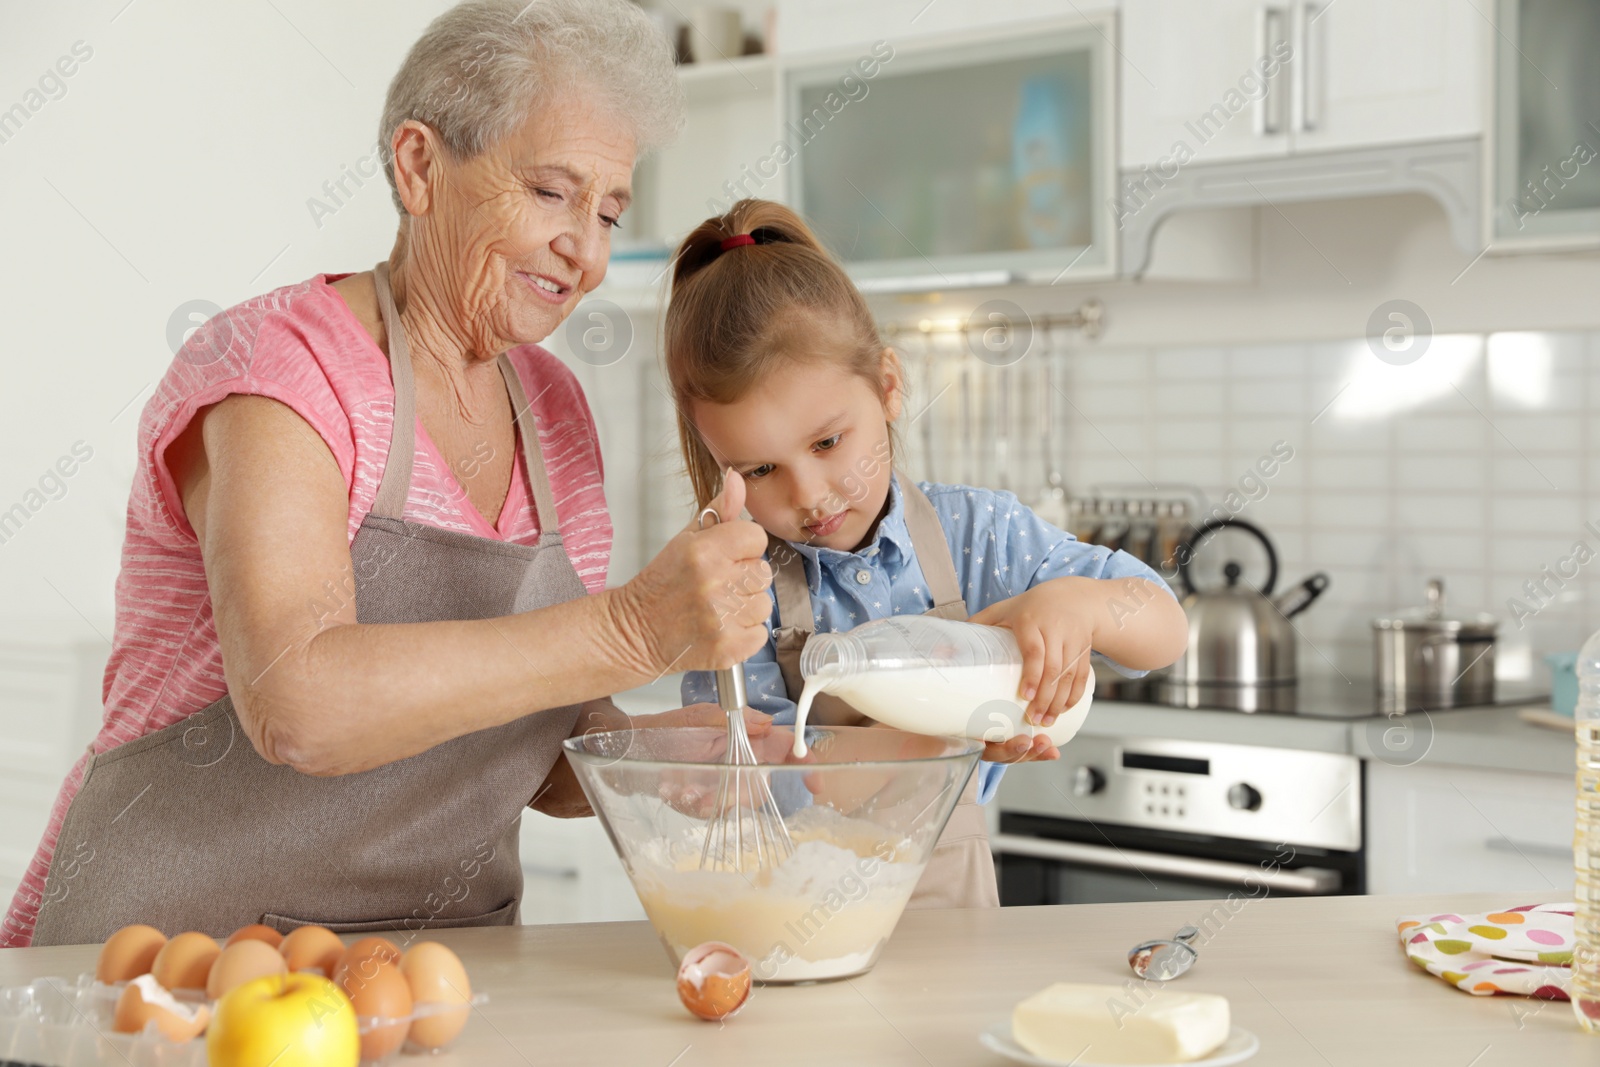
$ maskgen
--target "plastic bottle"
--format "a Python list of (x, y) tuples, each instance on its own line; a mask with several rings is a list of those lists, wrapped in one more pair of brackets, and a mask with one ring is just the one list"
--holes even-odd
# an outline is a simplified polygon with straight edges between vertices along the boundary
[(962, 736), (992, 742), (1005, 741), (1020, 733), (1030, 737), (1042, 733), (1058, 746), (1071, 739), (1082, 725), (1091, 703), (1094, 681), (1088, 662), (1081, 665), (1088, 673), (1083, 697), (1047, 728), (1036, 727), (1022, 718), (1027, 704), (1018, 697), (1023, 659), (1013, 635), (1006, 629), (918, 615), (879, 619), (842, 634), (814, 634), (803, 649), (800, 666), (805, 685), (798, 707), (795, 752), (803, 756), (805, 720), (815, 695), (825, 692), (838, 697), (868, 717), (901, 730), (939, 736)]
[(1575, 864), (1575, 946), (1572, 976), (1572, 1006), (1581, 1026), (1591, 1034), (1600, 1034), (1600, 632), (1595, 633), (1582, 647), (1576, 667), (1579, 691), (1575, 714), (1577, 741)]

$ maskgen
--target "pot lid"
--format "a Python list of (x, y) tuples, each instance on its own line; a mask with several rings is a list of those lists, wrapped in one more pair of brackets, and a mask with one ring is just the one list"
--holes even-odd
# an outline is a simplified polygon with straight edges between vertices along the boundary
[(1427, 592), (1428, 602), (1426, 606), (1401, 610), (1393, 615), (1372, 619), (1372, 627), (1377, 630), (1399, 630), (1429, 633), (1444, 633), (1470, 637), (1492, 637), (1498, 629), (1499, 621), (1495, 616), (1485, 613), (1475, 613), (1468, 615), (1450, 615), (1444, 611), (1444, 579), (1435, 577), (1429, 580)]

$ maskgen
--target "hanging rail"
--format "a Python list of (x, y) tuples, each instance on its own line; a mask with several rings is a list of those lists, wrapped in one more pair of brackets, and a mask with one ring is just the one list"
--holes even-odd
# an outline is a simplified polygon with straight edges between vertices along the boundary
[[(1083, 303), (1074, 311), (1064, 313), (1029, 315), (1025, 312), (1028, 324), (1034, 329), (1049, 330), (1056, 328), (1077, 329), (1088, 339), (1097, 339), (1102, 332), (1105, 317), (1104, 306), (1100, 300), (1092, 298)], [(969, 318), (941, 318), (927, 317), (914, 321), (895, 320), (879, 324), (884, 336), (889, 338), (920, 333), (924, 335), (962, 333), (991, 328), (992, 322), (974, 322)]]

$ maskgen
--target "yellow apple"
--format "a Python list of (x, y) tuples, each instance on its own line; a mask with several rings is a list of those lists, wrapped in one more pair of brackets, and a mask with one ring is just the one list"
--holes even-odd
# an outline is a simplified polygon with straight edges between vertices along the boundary
[(359, 1039), (357, 1019), (349, 997), (331, 981), (317, 974), (299, 972), (258, 978), (235, 987), (217, 1002), (206, 1038), (207, 1058), (213, 1067), (356, 1067), (359, 1061)]

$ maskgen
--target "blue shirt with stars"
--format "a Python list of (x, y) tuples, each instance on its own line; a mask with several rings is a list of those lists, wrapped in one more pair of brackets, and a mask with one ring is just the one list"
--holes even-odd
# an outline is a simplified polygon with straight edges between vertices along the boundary
[[(1039, 518), (1011, 492), (919, 482), (939, 517), (970, 615), (1057, 577), (1144, 578), (1166, 588), (1158, 573), (1130, 554), (1078, 541), (1074, 536)], [(879, 618), (927, 613), (935, 604), (913, 549), (905, 518), (904, 497), (896, 476), (891, 479), (889, 508), (871, 541), (858, 551), (850, 552), (790, 542), (803, 559), (817, 632), (840, 632)], [(773, 603), (766, 646), (746, 662), (748, 704), (781, 725), (793, 725), (797, 706), (789, 699), (776, 657), (772, 632), (779, 624), (775, 590), (770, 592)], [(714, 672), (686, 672), (680, 689), (684, 704), (716, 701)], [(982, 762), (979, 767), (979, 801), (987, 803), (996, 790), (1005, 765)], [(1147, 672), (1130, 670), (1096, 653), (1098, 659), (1131, 678)]]

